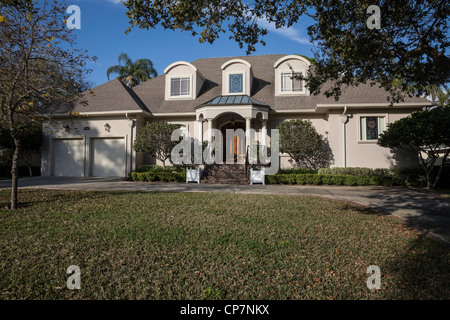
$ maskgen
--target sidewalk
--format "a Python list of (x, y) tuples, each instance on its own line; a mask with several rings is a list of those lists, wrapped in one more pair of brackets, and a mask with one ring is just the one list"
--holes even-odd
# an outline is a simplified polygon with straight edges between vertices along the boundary
[[(288, 185), (226, 185), (202, 184), (130, 182), (115, 178), (83, 178), (49, 177), (34, 177), (19, 179), (19, 187), (35, 187), (49, 189), (72, 190), (113, 191), (139, 191), (162, 192), (221, 192), (251, 194), (269, 194), (315, 196), (329, 199), (353, 202), (376, 209), (387, 214), (391, 214), (420, 229), (445, 241), (450, 244), (450, 199), (430, 194), (419, 192), (405, 188), (366, 187), (316, 186)], [(1, 180), (0, 188), (10, 188), (11, 180)]]

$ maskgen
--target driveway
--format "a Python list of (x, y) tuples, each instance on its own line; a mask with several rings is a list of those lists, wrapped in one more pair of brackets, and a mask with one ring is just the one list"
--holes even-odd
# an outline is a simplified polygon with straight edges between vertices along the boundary
[[(396, 216), (424, 232), (439, 238), (450, 244), (450, 199), (403, 188), (371, 187), (312, 186), (292, 185), (225, 185), (201, 184), (129, 182), (118, 178), (78, 178), (56, 177), (34, 177), (19, 179), (19, 187), (33, 187), (49, 189), (75, 190), (112, 191), (140, 191), (163, 192), (222, 192), (252, 194), (276, 194), (314, 196), (337, 200), (353, 202), (377, 209), (382, 212)], [(1, 180), (0, 188), (10, 188), (11, 180)]]

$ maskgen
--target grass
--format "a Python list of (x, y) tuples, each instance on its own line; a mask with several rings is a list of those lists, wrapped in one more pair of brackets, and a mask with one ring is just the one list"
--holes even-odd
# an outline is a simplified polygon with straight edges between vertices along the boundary
[[(86, 192), (21, 189), (19, 195), (22, 207), (16, 211), (0, 209), (0, 299), (449, 299), (450, 252), (447, 246), (423, 236), (389, 216), (380, 215), (366, 209), (341, 202), (296, 196), (193, 193)], [(368, 290), (366, 269), (370, 265), (379, 265), (382, 275), (381, 290)], [(68, 290), (66, 269), (71, 265), (78, 265), (81, 269), (81, 290)], [(0, 207), (5, 207), (9, 200), (9, 190), (0, 190)]]

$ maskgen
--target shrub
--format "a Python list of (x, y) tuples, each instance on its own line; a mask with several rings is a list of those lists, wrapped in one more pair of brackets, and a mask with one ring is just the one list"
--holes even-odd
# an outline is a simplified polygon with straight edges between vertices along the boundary
[(130, 172), (129, 177), (130, 180), (135, 181), (146, 181), (151, 182), (155, 181), (170, 182), (184, 182), (186, 178), (186, 176), (185, 172), (169, 172), (165, 171), (161, 172), (153, 172), (149, 171), (147, 172)]
[(373, 170), (369, 168), (353, 167), (347, 167), (343, 168), (339, 167), (336, 167), (332, 168), (322, 168), (318, 170), (318, 174), (325, 174), (346, 175), (354, 175), (358, 176), (371, 175), (373, 174)]
[(318, 170), (314, 170), (303, 168), (293, 168), (291, 169), (280, 170), (279, 169), (278, 174), (317, 174), (318, 172)]
[(330, 185), (334, 184), (334, 182), (333, 175), (327, 174), (323, 174), (325, 175), (321, 175), (322, 184)]
[(136, 172), (174, 172), (172, 171), (183, 172), (185, 169), (183, 167), (177, 166), (166, 166), (165, 170), (162, 166), (156, 165), (144, 165), (139, 167), (136, 170)]

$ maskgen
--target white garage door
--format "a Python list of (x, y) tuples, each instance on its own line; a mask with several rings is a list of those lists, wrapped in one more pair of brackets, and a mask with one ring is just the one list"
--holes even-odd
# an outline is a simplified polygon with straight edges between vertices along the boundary
[(83, 176), (84, 145), (83, 139), (58, 139), (53, 141), (53, 176), (73, 176), (78, 177)]
[(92, 157), (91, 166), (91, 176), (98, 177), (118, 176), (123, 177), (125, 174), (125, 165), (126, 161), (125, 148), (125, 142), (124, 138), (96, 138), (91, 140), (91, 153)]

